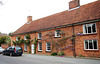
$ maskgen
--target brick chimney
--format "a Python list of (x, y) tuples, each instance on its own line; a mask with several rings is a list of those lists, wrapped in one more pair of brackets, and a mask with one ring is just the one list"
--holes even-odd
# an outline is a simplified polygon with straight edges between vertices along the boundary
[(71, 0), (69, 3), (69, 9), (72, 9), (80, 6), (80, 0)]
[(32, 20), (32, 16), (27, 16), (27, 23), (31, 22)]

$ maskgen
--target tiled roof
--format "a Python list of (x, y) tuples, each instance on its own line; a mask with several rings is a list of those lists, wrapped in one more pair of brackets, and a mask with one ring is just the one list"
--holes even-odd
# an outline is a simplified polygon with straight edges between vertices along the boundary
[(22, 27), (15, 31), (12, 35), (21, 34), (21, 33), (25, 33), (29, 32), (43, 29), (50, 28), (58, 26), (66, 25), (74, 23), (81, 22), (89, 20), (97, 19), (100, 18), (100, 1), (96, 1), (82, 6), (80, 6), (80, 8), (74, 10), (68, 11), (69, 10), (59, 13), (46, 17), (36, 20), (33, 21), (29, 24), (25, 23)]
[(4, 33), (0, 33), (0, 36), (8, 36), (8, 35)]

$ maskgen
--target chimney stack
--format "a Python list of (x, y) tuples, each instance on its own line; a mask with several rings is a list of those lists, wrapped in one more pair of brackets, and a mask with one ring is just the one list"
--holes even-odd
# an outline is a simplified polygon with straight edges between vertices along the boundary
[(27, 23), (31, 22), (32, 20), (32, 16), (28, 16), (27, 19)]
[(71, 0), (69, 3), (69, 9), (72, 9), (80, 6), (80, 0)]

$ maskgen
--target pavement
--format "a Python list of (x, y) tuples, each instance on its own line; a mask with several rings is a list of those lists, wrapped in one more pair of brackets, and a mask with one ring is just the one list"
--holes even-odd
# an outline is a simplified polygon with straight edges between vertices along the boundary
[(21, 56), (12, 56), (12, 57), (0, 54), (0, 64), (100, 64), (100, 60), (87, 59), (73, 58), (61, 57), (51, 56), (39, 55), (35, 54), (37, 55), (28, 54), (24, 54)]

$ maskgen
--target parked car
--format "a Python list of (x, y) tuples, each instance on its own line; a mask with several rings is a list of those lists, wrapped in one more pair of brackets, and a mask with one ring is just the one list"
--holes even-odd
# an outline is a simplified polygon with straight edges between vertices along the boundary
[(23, 52), (22, 48), (20, 47), (9, 47), (3, 51), (3, 55), (11, 55), (9, 56), (17, 55), (22, 56)]
[(0, 55), (4, 50), (1, 46), (0, 49)]

